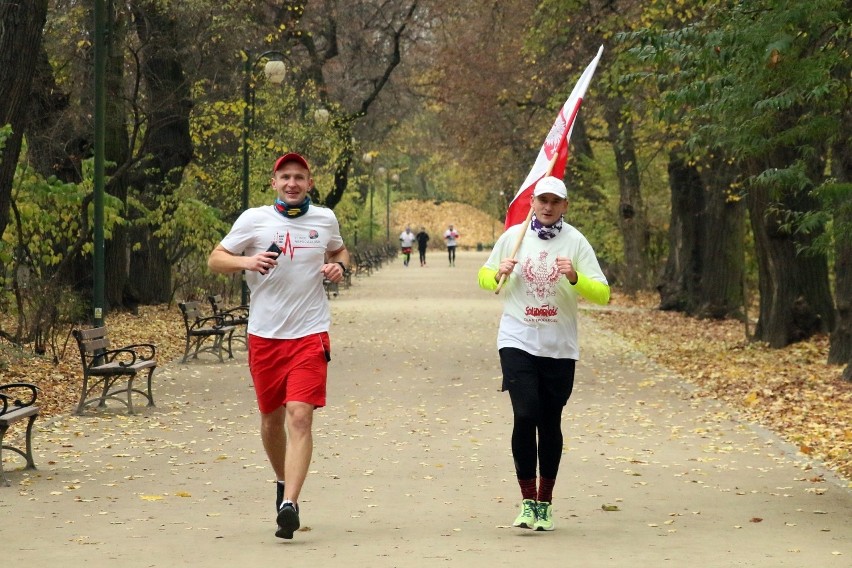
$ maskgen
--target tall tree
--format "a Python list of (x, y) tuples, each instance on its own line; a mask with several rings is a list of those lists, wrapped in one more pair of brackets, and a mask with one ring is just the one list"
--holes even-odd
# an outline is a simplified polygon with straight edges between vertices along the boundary
[(670, 152), (668, 168), (668, 177), (671, 194), (671, 220), (669, 228), (668, 253), (663, 273), (657, 288), (660, 295), (660, 309), (695, 313), (700, 292), (700, 279), (702, 223), (705, 193), (700, 173), (679, 150)]
[[(571, 87), (565, 77), (556, 94), (541, 86), (541, 81), (529, 78), (535, 66), (524, 44), (525, 34), (537, 2), (529, 0), (511, 0), (469, 4), (450, 2), (436, 10), (430, 57), (433, 63), (428, 72), (420, 72), (414, 83), (426, 102), (425, 106), (433, 111), (439, 126), (437, 140), (443, 153), (439, 161), (458, 164), (476, 178), (487, 180), (490, 187), (512, 197), (526, 176), (556, 113), (569, 94)], [(440, 172), (428, 171), (429, 176), (438, 177)], [(430, 170), (439, 166), (432, 162)]]
[[(143, 143), (144, 155), (130, 180), (146, 210), (155, 210), (165, 207), (163, 214), (172, 214), (176, 205), (171, 203), (169, 197), (180, 182), (184, 168), (192, 159), (193, 151), (189, 128), (189, 115), (192, 107), (188, 79), (183, 69), (184, 53), (189, 47), (182, 29), (167, 6), (156, 0), (138, 0), (132, 3), (133, 18), (140, 47), (141, 67), (140, 72), (144, 86), (147, 111), (145, 135)], [(144, 303), (166, 302), (172, 298), (172, 267), (178, 259), (169, 256), (167, 247), (157, 232), (158, 226), (147, 223), (138, 223), (133, 240), (144, 245), (132, 252), (130, 272), (135, 275), (133, 295)]]
[(607, 126), (608, 140), (613, 148), (620, 196), (617, 215), (618, 223), (622, 233), (624, 252), (624, 272), (621, 284), (628, 293), (632, 294), (647, 288), (650, 275), (646, 253), (648, 249), (649, 231), (645, 209), (642, 198), (635, 138), (632, 117), (624, 97), (615, 93), (606, 99), (604, 113)]
[(291, 21), (298, 10), (283, 11), (279, 18), (288, 20), (290, 24), (285, 31), (285, 38), (290, 43), (293, 60), (296, 65), (296, 83), (303, 85), (312, 85), (317, 91), (320, 103), (332, 111), (332, 133), (337, 138), (339, 151), (333, 167), (333, 184), (329, 192), (322, 196), (322, 203), (332, 209), (338, 204), (347, 190), (356, 148), (351, 144), (358, 124), (378, 104), (380, 96), (389, 89), (392, 75), (401, 64), (407, 46), (415, 41), (420, 32), (416, 27), (421, 6), (419, 0), (396, 0), (384, 2), (343, 2), (335, 0), (306, 3), (303, 17), (295, 21)]
[[(126, 64), (125, 52), (128, 30), (128, 15), (121, 11), (116, 11), (114, 2), (108, 2), (107, 18), (110, 32), (107, 36), (107, 55), (105, 69), (105, 90), (107, 94), (105, 104), (105, 162), (110, 165), (105, 170), (109, 180), (104, 189), (110, 194), (118, 198), (126, 215), (128, 192), (128, 167), (132, 158), (129, 126), (134, 123), (129, 120), (124, 71)], [(127, 293), (128, 282), (136, 279), (128, 279), (128, 226), (123, 223), (115, 227), (105, 244), (104, 269), (105, 295), (108, 308), (123, 308), (126, 296), (134, 296), (129, 301), (138, 302), (136, 295)]]
[[(852, 139), (852, 89), (847, 89), (847, 103), (841, 115), (842, 135), (837, 137), (832, 147), (831, 171), (833, 175), (833, 183), (826, 191), (831, 195), (827, 200), (834, 213), (835, 296), (838, 315), (836, 325), (832, 331), (829, 356), (829, 364), (847, 364), (843, 375), (845, 381), (852, 381)], [(849, 68), (851, 64), (847, 58), (845, 65), (839, 66), (837, 75), (846, 82), (848, 88), (850, 81)]]
[[(538, 46), (537, 59), (545, 82), (552, 81), (556, 73), (542, 73), (542, 69), (557, 71), (564, 69), (569, 61), (577, 65), (583, 58), (580, 53), (593, 53), (599, 44), (605, 46), (604, 58), (591, 89), (591, 99), (597, 105), (586, 105), (584, 113), (592, 112), (596, 123), (603, 125), (597, 133), (598, 139), (605, 140), (607, 153), (611, 152), (614, 163), (613, 170), (618, 195), (610, 214), (620, 230), (622, 257), (619, 284), (630, 293), (649, 288), (653, 275), (652, 228), (649, 224), (644, 193), (648, 190), (646, 186), (659, 181), (642, 178), (641, 172), (650, 158), (644, 147), (650, 132), (643, 119), (650, 111), (647, 93), (623, 79), (631, 70), (632, 62), (625, 45), (614, 40), (614, 35), (637, 25), (641, 18), (644, 3), (633, 0), (542, 0), (533, 19), (534, 26), (530, 33), (531, 41)], [(594, 156), (601, 161), (603, 152), (602, 147)]]
[(743, 200), (734, 187), (738, 171), (720, 149), (699, 167), (681, 148), (671, 153), (669, 161), (669, 182), (671, 189), (671, 221), (669, 229), (669, 249), (665, 268), (657, 286), (661, 298), (660, 309), (675, 310), (699, 317), (723, 318), (733, 316), (745, 317), (743, 302), (745, 208)]
[(37, 60), (47, 11), (47, 0), (35, 0), (24, 2), (17, 0), (0, 0), (0, 127), (11, 125), (11, 133), (0, 150), (0, 236), (8, 224), (13, 179), (22, 145), (23, 134), (30, 116), (28, 111), (34, 67), (32, 62)]
[(815, 193), (825, 181), (825, 161), (831, 142), (842, 132), (834, 118), (848, 99), (848, 87), (839, 86), (832, 73), (845, 58), (842, 29), (848, 29), (848, 4), (838, 0), (819, 0), (806, 8), (797, 2), (758, 1), (732, 4), (721, 0), (708, 3), (692, 24), (643, 37), (639, 53), (668, 52), (667, 67), (661, 70), (664, 98), (670, 108), (689, 113), (692, 130), (687, 142), (691, 148), (720, 148), (737, 157), (754, 237), (759, 270), (760, 314), (755, 336), (777, 347), (831, 329), (834, 318), (825, 252), (814, 246), (824, 233), (826, 217), (812, 215), (821, 208)]

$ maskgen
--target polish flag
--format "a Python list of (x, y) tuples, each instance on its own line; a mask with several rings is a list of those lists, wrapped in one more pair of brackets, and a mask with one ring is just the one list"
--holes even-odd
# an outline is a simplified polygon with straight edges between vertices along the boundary
[(568, 145), (575, 118), (583, 101), (583, 97), (594, 73), (603, 51), (602, 45), (596, 56), (582, 74), (567, 100), (559, 112), (554, 123), (546, 137), (535, 162), (530, 172), (513, 199), (508, 208), (505, 221), (505, 229), (524, 222), (530, 210), (530, 198), (538, 181), (548, 175), (563, 179), (568, 156)]

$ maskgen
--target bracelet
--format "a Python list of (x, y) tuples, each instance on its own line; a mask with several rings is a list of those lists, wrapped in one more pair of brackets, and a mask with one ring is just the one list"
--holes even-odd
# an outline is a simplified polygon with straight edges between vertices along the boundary
[(346, 267), (343, 262), (339, 262), (339, 261), (335, 263), (338, 264), (341, 268), (344, 273), (347, 271)]

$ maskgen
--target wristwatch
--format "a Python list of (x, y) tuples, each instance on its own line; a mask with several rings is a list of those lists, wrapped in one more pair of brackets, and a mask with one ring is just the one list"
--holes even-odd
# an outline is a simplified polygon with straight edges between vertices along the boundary
[(342, 271), (343, 272), (345, 273), (347, 269), (343, 262), (339, 262), (339, 261), (335, 263), (337, 264), (341, 267)]

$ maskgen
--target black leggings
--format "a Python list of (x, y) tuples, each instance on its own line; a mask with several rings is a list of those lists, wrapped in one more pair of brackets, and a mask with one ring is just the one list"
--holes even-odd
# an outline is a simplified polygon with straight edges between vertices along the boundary
[(448, 258), (450, 263), (454, 263), (456, 255), (456, 246), (449, 246), (447, 247), (448, 253)]
[(573, 389), (575, 361), (570, 359), (557, 359), (534, 356), (516, 348), (502, 348), (500, 354), (504, 378), (503, 389), (509, 391), (513, 410), (514, 420), (511, 444), (517, 479), (536, 479), (537, 463), (541, 478), (556, 479), (562, 455), (563, 437), (561, 426), (562, 411)]
[(419, 255), (421, 264), (425, 264), (426, 260), (426, 249), (424, 248), (419, 248)]

